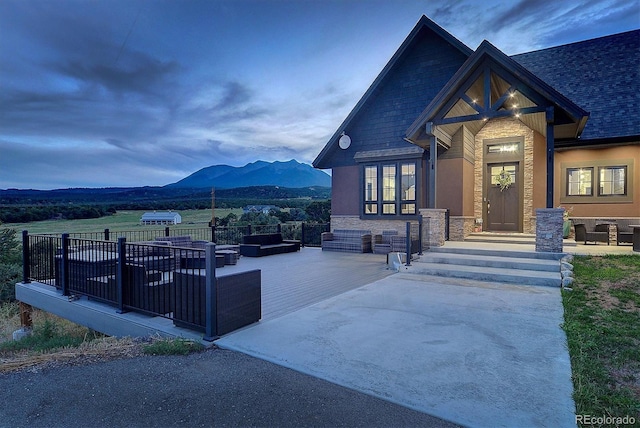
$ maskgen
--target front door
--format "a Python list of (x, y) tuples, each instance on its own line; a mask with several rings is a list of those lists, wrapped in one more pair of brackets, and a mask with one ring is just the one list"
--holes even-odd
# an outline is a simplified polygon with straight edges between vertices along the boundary
[(499, 232), (520, 232), (520, 201), (519, 162), (506, 162), (504, 163), (488, 163), (486, 172), (485, 181), (487, 185), (485, 189), (486, 199), (486, 214), (485, 230)]

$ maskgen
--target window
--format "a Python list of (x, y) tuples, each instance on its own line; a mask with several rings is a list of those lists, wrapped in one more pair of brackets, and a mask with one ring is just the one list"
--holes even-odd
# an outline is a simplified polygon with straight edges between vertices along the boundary
[(404, 215), (412, 215), (417, 213), (416, 162), (401, 162), (397, 163), (386, 163), (378, 165), (364, 166), (364, 215), (385, 215), (394, 216), (399, 214)]
[(560, 203), (565, 204), (577, 203), (596, 204), (621, 203), (634, 203), (634, 185), (634, 168), (635, 160), (631, 158), (620, 158), (616, 159), (596, 159), (577, 162), (564, 162), (560, 165), (562, 177)]
[(382, 167), (383, 173), (383, 214), (396, 214), (396, 165), (385, 165)]
[(416, 173), (415, 169), (416, 167), (414, 163), (403, 163), (401, 166), (401, 204), (400, 208), (401, 214), (416, 214)]
[(501, 165), (499, 166), (491, 166), (491, 185), (495, 186), (500, 185), (500, 176), (504, 171), (509, 177), (510, 181), (509, 186), (516, 183), (516, 165)]
[(621, 195), (623, 196), (627, 194), (626, 183), (626, 166), (614, 166), (610, 167), (599, 167), (599, 196), (610, 196)]
[(567, 196), (593, 196), (593, 168), (567, 168)]
[(373, 166), (365, 166), (364, 205), (364, 214), (378, 214), (377, 207), (378, 209), (377, 200), (378, 200), (377, 193), (378, 192), (377, 167)]

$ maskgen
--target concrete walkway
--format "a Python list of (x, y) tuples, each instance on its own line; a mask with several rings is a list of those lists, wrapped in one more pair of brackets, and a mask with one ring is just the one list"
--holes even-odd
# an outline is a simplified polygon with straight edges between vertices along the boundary
[(417, 276), (399, 273), (276, 318), (270, 319), (226, 336), (216, 342), (219, 347), (238, 351), (460, 424), (471, 426), (532, 426), (575, 427), (570, 364), (564, 332), (560, 328), (563, 318), (560, 290), (548, 287), (498, 285), (457, 280), (421, 279)]

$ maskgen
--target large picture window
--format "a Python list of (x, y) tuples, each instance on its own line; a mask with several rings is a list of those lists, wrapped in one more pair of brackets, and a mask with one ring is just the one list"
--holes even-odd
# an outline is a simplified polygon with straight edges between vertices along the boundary
[(399, 162), (397, 163), (384, 163), (377, 165), (369, 165), (364, 167), (364, 215), (413, 215), (417, 213), (416, 162)]

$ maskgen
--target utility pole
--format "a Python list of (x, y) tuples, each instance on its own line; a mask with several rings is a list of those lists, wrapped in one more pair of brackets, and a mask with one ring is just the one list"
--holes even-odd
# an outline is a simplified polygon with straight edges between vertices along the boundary
[(214, 227), (215, 225), (215, 189), (216, 188), (212, 187), (211, 194), (211, 226)]

